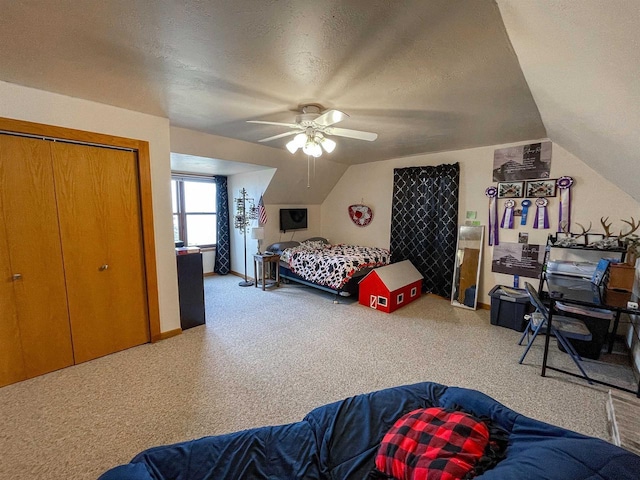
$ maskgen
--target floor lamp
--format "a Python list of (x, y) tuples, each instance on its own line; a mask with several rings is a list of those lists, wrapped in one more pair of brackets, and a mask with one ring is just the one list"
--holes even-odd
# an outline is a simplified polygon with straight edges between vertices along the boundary
[(252, 220), (258, 219), (258, 212), (253, 198), (248, 198), (246, 189), (242, 188), (240, 191), (240, 197), (234, 199), (236, 206), (236, 213), (234, 217), (234, 227), (239, 229), (244, 241), (244, 281), (239, 282), (239, 286), (246, 287), (254, 285), (254, 282), (247, 279), (247, 228)]

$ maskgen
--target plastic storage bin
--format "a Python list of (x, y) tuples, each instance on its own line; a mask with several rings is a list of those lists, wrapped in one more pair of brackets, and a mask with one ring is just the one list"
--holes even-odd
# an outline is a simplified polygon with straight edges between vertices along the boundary
[[(573, 339), (569, 340), (580, 356), (585, 358), (597, 360), (599, 359), (602, 349), (607, 339), (610, 322), (599, 318), (595, 318), (587, 316), (575, 314), (570, 312), (560, 312), (561, 315), (579, 319), (583, 321), (593, 336), (591, 341), (585, 341)], [(565, 352), (564, 348), (558, 343), (558, 347), (561, 351)]]
[(525, 290), (521, 289), (516, 289), (500, 285), (496, 285), (489, 293), (491, 300), (490, 321), (492, 325), (496, 325), (522, 332), (525, 328), (527, 323), (523, 316), (535, 310), (529, 301), (529, 297)]

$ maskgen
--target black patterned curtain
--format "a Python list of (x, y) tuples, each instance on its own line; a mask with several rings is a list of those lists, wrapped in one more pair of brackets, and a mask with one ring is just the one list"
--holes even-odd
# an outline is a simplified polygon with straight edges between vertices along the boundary
[(216, 190), (216, 200), (217, 224), (216, 228), (217, 234), (217, 239), (216, 252), (214, 264), (214, 272), (220, 274), (224, 275), (229, 273), (231, 264), (230, 243), (230, 230), (228, 200), (227, 177), (221, 176), (215, 176)]
[(459, 163), (446, 165), (394, 169), (394, 185), (392, 211), (390, 247), (392, 263), (409, 259), (424, 277), (423, 292), (430, 292), (448, 298), (451, 294), (457, 235), (459, 179)]

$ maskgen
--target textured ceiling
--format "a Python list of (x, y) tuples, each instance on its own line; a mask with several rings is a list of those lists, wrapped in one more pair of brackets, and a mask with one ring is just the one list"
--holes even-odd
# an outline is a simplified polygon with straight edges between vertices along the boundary
[[(353, 164), (423, 153), (526, 140), (547, 135), (506, 32), (496, 3), (489, 0), (422, 0), (395, 2), (381, 0), (317, 1), (220, 0), (216, 1), (130, 0), (59, 0), (55, 2), (3, 0), (0, 27), (0, 79), (11, 82), (170, 118), (172, 125), (252, 142), (286, 131), (281, 127), (247, 124), (250, 119), (292, 122), (299, 104), (315, 102), (351, 115), (339, 127), (377, 132), (380, 138), (373, 143), (337, 137), (338, 147), (331, 157), (334, 162)], [(269, 142), (269, 146), (284, 148), (287, 138)]]
[[(0, 0), (0, 80), (170, 118), (171, 125), (251, 142), (283, 132), (280, 127), (246, 124), (246, 119), (292, 122), (298, 105), (313, 102), (350, 114), (340, 127), (378, 132), (379, 139), (372, 143), (340, 138), (330, 159), (347, 165), (417, 154), (549, 137), (636, 198), (640, 200), (640, 54), (640, 9), (636, 0), (407, 0), (398, 3), (385, 0), (183, 0), (36, 1)], [(282, 150), (287, 138), (268, 143)]]
[(498, 0), (506, 27), (547, 130), (548, 137), (576, 156), (632, 196), (636, 201), (640, 201), (640, 27), (640, 2), (636, 0), (548, 0), (542, 1)]

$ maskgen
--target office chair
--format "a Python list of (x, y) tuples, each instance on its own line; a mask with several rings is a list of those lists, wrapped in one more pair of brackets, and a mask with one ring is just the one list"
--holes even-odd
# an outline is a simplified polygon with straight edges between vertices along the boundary
[[(584, 377), (591, 383), (592, 383), (587, 374), (580, 363), (582, 359), (571, 343), (568, 339), (573, 339), (587, 341), (592, 340), (592, 335), (585, 323), (581, 320), (554, 314), (552, 324), (551, 331), (549, 332), (548, 325), (549, 311), (540, 298), (534, 287), (529, 283), (525, 281), (525, 289), (529, 297), (532, 304), (540, 315), (531, 315), (525, 330), (518, 343), (520, 346), (526, 336), (528, 343), (526, 348), (519, 361), (521, 365), (539, 333), (549, 334), (554, 335), (559, 343), (570, 356)], [(528, 337), (531, 332), (531, 338)]]

